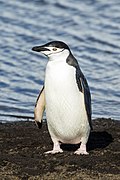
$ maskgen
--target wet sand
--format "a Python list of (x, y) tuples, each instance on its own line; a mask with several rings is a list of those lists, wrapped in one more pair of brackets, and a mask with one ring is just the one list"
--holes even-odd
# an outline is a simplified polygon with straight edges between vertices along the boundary
[(34, 122), (28, 122), (30, 121), (23, 122), (3, 123), (5, 124), (0, 123), (0, 180), (16, 180), (20, 179), (27, 180), (62, 180), (66, 179), (75, 180), (91, 180), (95, 179), (106, 180), (116, 180), (120, 179), (120, 167), (119, 169), (120, 161), (120, 145), (119, 143), (120, 139), (120, 135), (119, 131), (120, 127), (120, 121), (102, 118), (93, 120), (93, 127), (94, 129), (91, 133), (87, 147), (90, 155), (74, 155), (74, 151), (79, 146), (75, 145), (62, 145), (64, 152), (60, 154), (53, 155), (49, 154), (45, 155), (44, 152), (52, 149), (52, 142), (49, 135), (46, 124), (45, 122), (40, 130), (37, 128)]

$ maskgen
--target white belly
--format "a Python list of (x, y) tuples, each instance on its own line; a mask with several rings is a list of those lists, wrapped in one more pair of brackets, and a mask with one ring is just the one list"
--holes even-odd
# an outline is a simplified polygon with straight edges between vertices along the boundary
[(75, 68), (71, 66), (64, 62), (58, 63), (52, 62), (48, 62), (47, 69), (46, 67), (45, 88), (46, 108), (46, 112), (48, 127), (51, 137), (53, 136), (57, 137), (59, 141), (61, 141), (65, 143), (79, 143), (80, 141), (80, 137), (85, 136), (83, 135), (87, 133), (89, 126), (87, 116), (84, 103), (84, 97), (83, 93), (80, 92), (77, 85), (75, 77)]

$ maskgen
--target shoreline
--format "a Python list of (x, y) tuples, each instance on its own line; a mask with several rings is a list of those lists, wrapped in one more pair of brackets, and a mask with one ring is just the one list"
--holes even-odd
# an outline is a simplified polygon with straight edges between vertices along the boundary
[(74, 155), (74, 151), (77, 147), (77, 145), (62, 145), (64, 152), (60, 154), (50, 155), (52, 154), (44, 154), (45, 151), (52, 149), (52, 142), (47, 129), (46, 123), (44, 121), (42, 128), (38, 129), (33, 121), (22, 121), (14, 122), (0, 123), (0, 146), (1, 151), (0, 162), (0, 175), (1, 179), (8, 179), (12, 180), (22, 179), (37, 180), (41, 179), (45, 180), (60, 179), (86, 179), (107, 179), (116, 180), (120, 178), (120, 172), (119, 166), (120, 162), (119, 160), (120, 154), (120, 145), (119, 143), (120, 135), (119, 131), (120, 123), (118, 120), (114, 120), (103, 118), (93, 119), (93, 131), (91, 132), (87, 147), (89, 155)]

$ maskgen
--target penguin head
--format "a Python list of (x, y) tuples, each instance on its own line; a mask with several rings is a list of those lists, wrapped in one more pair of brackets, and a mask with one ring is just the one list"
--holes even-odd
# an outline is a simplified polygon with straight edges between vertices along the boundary
[(67, 58), (70, 53), (70, 49), (69, 49), (68, 45), (61, 41), (54, 41), (50, 42), (44, 45), (40, 46), (36, 46), (31, 49), (34, 51), (40, 52), (47, 56), (50, 60), (53, 60), (59, 57), (62, 57)]

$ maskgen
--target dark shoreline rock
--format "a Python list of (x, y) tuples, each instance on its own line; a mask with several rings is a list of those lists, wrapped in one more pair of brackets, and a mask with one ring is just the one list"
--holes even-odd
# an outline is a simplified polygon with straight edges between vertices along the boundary
[(93, 121), (93, 126), (94, 130), (92, 131), (87, 145), (89, 153), (87, 156), (83, 155), (78, 156), (73, 154), (73, 151), (78, 147), (71, 145), (62, 145), (63, 150), (64, 148), (64, 153), (52, 155), (45, 155), (44, 152), (52, 149), (52, 142), (49, 135), (46, 124), (44, 122), (41, 130), (36, 127), (34, 122), (24, 121), (8, 123), (0, 123), (0, 149), (1, 153), (0, 158), (0, 178), (3, 180), (21, 179), (38, 180), (58, 179), (65, 180), (63, 179), (79, 180), (83, 179), (84, 180), (96, 179), (115, 180), (120, 179), (120, 171), (119, 167), (120, 163), (119, 159), (120, 155), (120, 143), (119, 145), (120, 137), (119, 129), (120, 127), (120, 121), (111, 120), (111, 119), (100, 118)]

